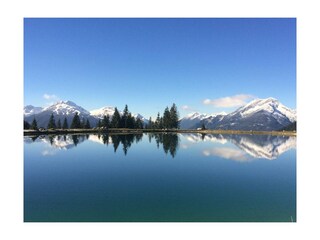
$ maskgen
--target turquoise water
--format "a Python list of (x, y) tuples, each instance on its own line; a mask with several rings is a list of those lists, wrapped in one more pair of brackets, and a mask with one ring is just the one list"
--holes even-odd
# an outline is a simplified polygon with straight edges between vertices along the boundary
[(296, 221), (296, 141), (295, 137), (242, 135), (163, 134), (145, 134), (136, 135), (79, 135), (24, 137), (24, 222), (116, 222), (147, 221), (164, 222), (188, 221), (203, 222), (287, 222)]

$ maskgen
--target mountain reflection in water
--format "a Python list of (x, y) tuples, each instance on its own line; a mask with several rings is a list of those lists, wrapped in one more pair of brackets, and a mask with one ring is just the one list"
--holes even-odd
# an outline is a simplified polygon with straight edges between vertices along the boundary
[[(110, 135), (106, 134), (57, 135), (35, 136), (24, 137), (24, 143), (43, 142), (55, 149), (62, 149), (67, 150), (77, 146), (87, 140), (98, 143), (113, 146), (114, 152), (118, 151), (120, 144), (124, 153), (126, 156), (132, 144), (141, 142), (143, 138), (147, 138), (147, 142), (151, 143), (155, 142), (158, 149), (161, 147), (166, 154), (170, 154), (174, 158), (178, 152), (179, 146), (183, 149), (187, 149), (200, 142), (212, 142), (212, 146), (205, 145), (205, 148), (200, 150), (203, 156), (216, 156), (232, 160), (243, 162), (250, 161), (256, 158), (260, 158), (272, 160), (276, 158), (288, 150), (296, 147), (296, 138), (288, 136), (256, 135), (232, 135), (210, 134), (196, 134), (156, 133), (146, 133), (144, 134), (121, 134), (117, 135), (113, 134)], [(46, 155), (51, 155), (47, 149)]]

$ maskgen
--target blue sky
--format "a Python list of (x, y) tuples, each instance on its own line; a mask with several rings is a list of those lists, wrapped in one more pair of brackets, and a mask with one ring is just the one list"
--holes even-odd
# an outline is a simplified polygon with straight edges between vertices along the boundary
[(132, 113), (140, 113), (147, 118), (163, 112), (164, 108), (174, 103), (178, 104), (180, 116), (196, 111), (207, 113), (230, 112), (254, 98), (274, 97), (290, 108), (296, 108), (296, 19), (143, 19), (38, 19), (24, 19), (24, 103), (36, 106), (45, 106), (59, 100), (71, 100), (88, 110), (109, 106), (117, 106), (121, 111), (127, 103)]

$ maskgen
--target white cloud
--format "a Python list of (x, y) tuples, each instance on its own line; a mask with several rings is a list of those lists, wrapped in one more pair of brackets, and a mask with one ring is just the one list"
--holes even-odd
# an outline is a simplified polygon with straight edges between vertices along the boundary
[(187, 105), (183, 105), (181, 108), (184, 110), (189, 110), (191, 108)]
[(247, 102), (249, 100), (254, 98), (254, 96), (250, 95), (243, 94), (239, 94), (234, 96), (226, 97), (215, 99), (205, 99), (203, 102), (203, 104), (208, 105), (212, 105), (216, 107), (236, 107), (245, 105)]
[(44, 99), (49, 100), (57, 100), (58, 98), (56, 95), (52, 94), (51, 95), (46, 93), (43, 95), (43, 97)]
[(48, 106), (50, 106), (54, 104), (59, 101), (60, 101), (59, 97), (54, 94), (49, 94), (45, 93), (43, 96), (43, 97), (46, 101), (45, 105)]
[(220, 148), (216, 148), (203, 150), (203, 155), (206, 156), (212, 156), (210, 155), (221, 157), (223, 158), (241, 162), (247, 162), (252, 160), (247, 156), (247, 154), (246, 153), (240, 150), (232, 148), (226, 147), (222, 147)]
[(195, 111), (197, 110), (187, 105), (183, 105), (182, 107), (181, 105), (181, 109), (185, 111)]

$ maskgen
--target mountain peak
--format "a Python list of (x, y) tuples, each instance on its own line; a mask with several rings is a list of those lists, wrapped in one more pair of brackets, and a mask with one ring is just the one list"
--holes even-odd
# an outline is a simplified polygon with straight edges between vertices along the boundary
[(63, 101), (65, 100), (61, 100), (57, 102), (52, 105), (51, 106), (55, 105), (64, 104), (72, 106), (79, 106), (73, 102), (69, 100)]
[(200, 127), (203, 122), (207, 128), (216, 129), (224, 129), (247, 130), (277, 130), (282, 128), (295, 121), (296, 121), (296, 111), (289, 108), (280, 103), (277, 99), (271, 97), (263, 99), (255, 99), (231, 113), (227, 114), (223, 112), (209, 115), (206, 114), (192, 113), (181, 119), (181, 128), (195, 128)]
[(28, 116), (36, 114), (42, 111), (44, 109), (41, 107), (35, 107), (32, 105), (26, 105), (24, 108), (24, 116)]
[(59, 115), (68, 115), (73, 114), (76, 112), (78, 112), (78, 114), (83, 113), (81, 114), (89, 115), (90, 113), (86, 110), (80, 106), (71, 101), (59, 101), (54, 104), (43, 109), (43, 111), (50, 111), (55, 113)]
[(193, 113), (189, 113), (185, 118), (191, 119), (195, 119), (197, 118), (202, 119), (207, 117), (208, 116), (207, 114), (203, 114), (198, 112), (191, 112)]
[(242, 116), (246, 116), (263, 110), (267, 112), (272, 113), (279, 107), (280, 103), (277, 99), (270, 97), (269, 98), (263, 99), (255, 99), (250, 102), (247, 104), (241, 107), (232, 113), (232, 115), (240, 114)]
[(108, 115), (111, 116), (114, 114), (115, 110), (115, 108), (110, 106), (106, 106), (98, 109), (91, 110), (90, 113), (92, 116), (102, 119), (103, 117)]

